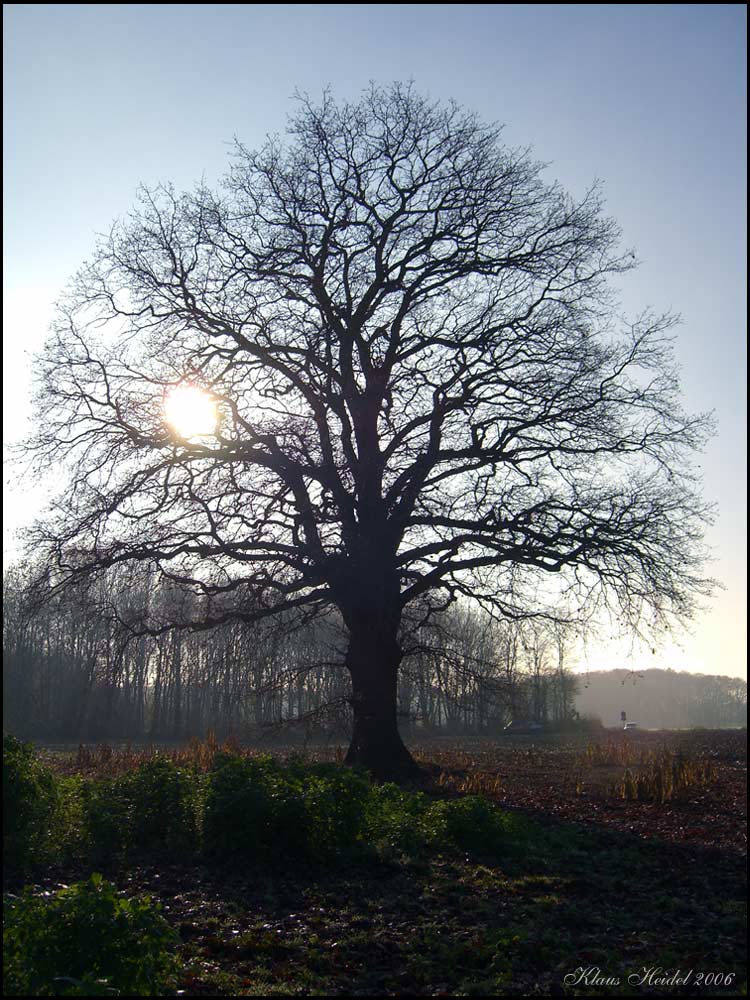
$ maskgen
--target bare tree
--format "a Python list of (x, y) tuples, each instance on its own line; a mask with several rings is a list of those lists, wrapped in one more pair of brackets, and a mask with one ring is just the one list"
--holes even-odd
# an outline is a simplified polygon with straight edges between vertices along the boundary
[[(505, 616), (542, 614), (569, 621), (608, 607), (635, 628), (688, 618), (708, 583), (700, 576), (702, 506), (685, 455), (701, 443), (707, 420), (682, 413), (667, 335), (672, 318), (644, 315), (618, 332), (609, 279), (632, 266), (595, 186), (578, 201), (542, 178), (542, 165), (500, 143), (499, 133), (456, 105), (431, 103), (403, 85), (370, 89), (357, 105), (301, 99), (285, 145), (273, 138), (257, 153), (238, 143), (222, 193), (143, 189), (134, 214), (115, 224), (71, 286), (40, 364), (36, 434), (29, 446), (41, 470), (59, 462), (72, 473), (51, 517), (32, 532), (33, 547), (47, 553), (60, 580), (139, 560), (197, 595), (182, 625), (205, 628), (223, 621), (337, 607), (349, 632), (345, 664), (352, 678), (353, 732), (349, 758), (384, 776), (405, 772), (414, 765), (397, 732), (396, 700), (405, 609), (440, 607), (462, 594)], [(164, 394), (186, 381), (209, 395), (219, 412), (215, 428), (180, 433), (165, 422)], [(148, 619), (141, 626), (156, 632), (168, 623)]]

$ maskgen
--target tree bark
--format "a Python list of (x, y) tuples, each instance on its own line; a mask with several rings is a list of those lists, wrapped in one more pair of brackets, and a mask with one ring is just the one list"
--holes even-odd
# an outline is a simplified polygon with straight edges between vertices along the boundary
[(350, 636), (346, 662), (352, 681), (353, 732), (345, 763), (364, 766), (375, 777), (381, 780), (402, 780), (415, 777), (419, 774), (419, 768), (404, 744), (398, 729), (397, 708), (397, 681), (402, 651), (397, 639), (397, 622), (386, 623), (380, 615), (374, 614), (366, 618), (360, 617), (348, 623)]

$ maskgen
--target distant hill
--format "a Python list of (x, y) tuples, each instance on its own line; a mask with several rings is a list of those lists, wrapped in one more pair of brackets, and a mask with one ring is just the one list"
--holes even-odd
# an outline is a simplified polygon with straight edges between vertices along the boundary
[(622, 711), (626, 712), (627, 719), (644, 728), (674, 729), (699, 727), (722, 728), (744, 727), (747, 723), (747, 682), (737, 678), (660, 669), (650, 669), (637, 673), (624, 669), (578, 673), (579, 689), (576, 698), (576, 707), (580, 715), (598, 716), (607, 727), (620, 725)]

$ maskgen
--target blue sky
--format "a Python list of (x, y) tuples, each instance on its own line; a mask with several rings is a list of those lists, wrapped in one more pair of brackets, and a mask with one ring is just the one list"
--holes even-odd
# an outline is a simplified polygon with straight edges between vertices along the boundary
[[(591, 666), (659, 666), (746, 675), (746, 225), (746, 9), (744, 5), (490, 5), (165, 5), (5, 5), (4, 10), (5, 441), (20, 435), (28, 412), (31, 354), (43, 340), (53, 300), (92, 248), (94, 235), (130, 208), (138, 183), (216, 181), (227, 166), (227, 142), (236, 134), (249, 146), (260, 144), (267, 132), (282, 132), (295, 88), (316, 96), (329, 84), (337, 97), (355, 99), (369, 81), (411, 80), (436, 99), (454, 98), (489, 120), (504, 123), (507, 143), (532, 147), (535, 157), (548, 163), (547, 174), (578, 195), (596, 178), (603, 180), (608, 208), (643, 264), (621, 282), (622, 311), (632, 315), (645, 306), (682, 314), (677, 346), (688, 410), (715, 410), (719, 432), (702, 457), (706, 496), (718, 504), (719, 517), (708, 538), (716, 557), (711, 572), (726, 584), (680, 649), (669, 647), (655, 657), (629, 659), (625, 651), (594, 649), (588, 655)], [(6, 472), (6, 527), (12, 531), (32, 504)], [(6, 560), (16, 551), (9, 535), (5, 540)]]

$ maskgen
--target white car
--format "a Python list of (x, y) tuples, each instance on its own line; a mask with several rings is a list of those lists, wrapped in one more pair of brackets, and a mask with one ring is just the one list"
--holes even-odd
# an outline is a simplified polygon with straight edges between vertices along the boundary
[(624, 724), (623, 729), (624, 731), (636, 729), (638, 728), (638, 724), (634, 722), (628, 722)]

